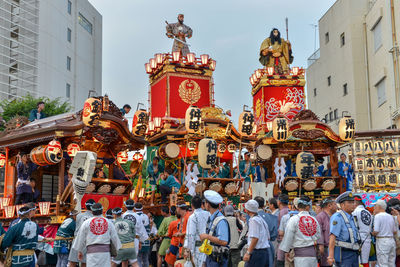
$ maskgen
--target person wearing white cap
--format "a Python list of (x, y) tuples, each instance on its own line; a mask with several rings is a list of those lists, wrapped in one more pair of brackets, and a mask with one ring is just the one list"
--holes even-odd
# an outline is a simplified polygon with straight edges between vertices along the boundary
[(82, 259), (83, 255), (82, 251), (86, 246), (87, 252), (87, 267), (99, 267), (97, 266), (107, 267), (111, 267), (111, 246), (113, 246), (117, 252), (122, 246), (114, 225), (112, 222), (102, 216), (103, 208), (100, 203), (96, 203), (91, 208), (94, 216), (83, 223), (74, 242), (73, 247), (78, 253), (78, 259)]
[(258, 214), (259, 204), (254, 200), (248, 200), (245, 205), (245, 209), (246, 213), (250, 216), (249, 222), (248, 239), (248, 248), (243, 258), (246, 263), (245, 266), (248, 267), (263, 266), (267, 266), (268, 260), (268, 249), (270, 246), (269, 242), (270, 238), (269, 232), (268, 225)]
[(292, 249), (294, 250), (294, 266), (317, 266), (318, 264), (315, 246), (317, 241), (320, 236), (320, 227), (318, 222), (309, 212), (311, 200), (306, 196), (302, 196), (298, 201), (297, 205), (299, 210), (298, 214), (291, 217), (288, 222), (285, 230), (285, 234), (280, 245), (281, 250), (287, 253)]
[(390, 266), (395, 266), (396, 254), (396, 245), (394, 237), (397, 233), (397, 227), (393, 216), (385, 212), (387, 207), (386, 201), (380, 199), (375, 203), (374, 210), (375, 217), (374, 220), (374, 227), (372, 235), (376, 236), (376, 247), (377, 261), (377, 265), (381, 267)]
[(361, 196), (357, 195), (355, 197), (355, 203), (356, 207), (352, 214), (357, 222), (360, 235), (361, 243), (360, 265), (362, 265), (366, 267), (369, 266), (369, 258), (371, 246), (372, 219), (372, 215), (370, 213), (365, 207), (363, 202)]
[(220, 204), (223, 202), (223, 198), (216, 192), (212, 190), (206, 190), (204, 193), (205, 201), (206, 199), (205, 206), (206, 210), (210, 212), (211, 215), (208, 221), (206, 233), (200, 234), (200, 240), (203, 241), (206, 239), (210, 241), (213, 248), (211, 255), (207, 256), (206, 261), (206, 267), (227, 267), (228, 265), (230, 234), (229, 225), (226, 219), (223, 215), (218, 209)]
[(18, 210), (18, 214), (20, 218), (20, 222), (9, 228), (5, 235), (1, 244), (1, 249), (4, 250), (7, 248), (12, 249), (12, 267), (34, 266), (35, 262), (35, 258), (34, 251), (38, 242), (38, 238), (39, 226), (35, 223), (31, 221), (31, 209), (25, 205)]

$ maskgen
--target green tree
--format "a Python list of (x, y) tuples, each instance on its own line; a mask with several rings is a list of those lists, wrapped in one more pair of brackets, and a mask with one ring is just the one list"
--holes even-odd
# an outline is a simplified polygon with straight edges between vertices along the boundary
[(68, 112), (72, 109), (71, 105), (67, 102), (63, 102), (60, 98), (52, 99), (47, 98), (49, 97), (42, 97), (36, 98), (30, 95), (26, 95), (25, 97), (12, 100), (4, 100), (0, 102), (0, 107), (2, 111), (1, 114), (2, 118), (7, 122), (17, 115), (29, 117), (30, 111), (37, 108), (37, 102), (41, 101), (45, 102), (45, 108), (43, 112), (45, 113), (47, 117), (48, 117)]

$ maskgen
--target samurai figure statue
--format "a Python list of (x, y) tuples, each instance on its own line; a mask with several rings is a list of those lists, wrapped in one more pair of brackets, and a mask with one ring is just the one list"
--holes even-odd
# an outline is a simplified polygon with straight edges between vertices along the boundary
[(166, 35), (170, 38), (174, 39), (173, 47), (172, 48), (172, 52), (179, 51), (181, 52), (182, 56), (186, 56), (189, 52), (190, 53), (188, 45), (186, 42), (186, 37), (191, 39), (192, 35), (192, 29), (188, 26), (184, 24), (183, 25), (184, 19), (184, 15), (179, 13), (178, 17), (178, 21), (179, 22), (170, 24), (167, 21), (166, 31), (167, 31)]

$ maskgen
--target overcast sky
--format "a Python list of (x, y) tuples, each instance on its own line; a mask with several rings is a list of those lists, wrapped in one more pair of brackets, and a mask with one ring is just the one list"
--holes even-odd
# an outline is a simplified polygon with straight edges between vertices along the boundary
[(289, 17), (289, 39), (292, 43), (294, 58), (293, 66), (307, 67), (307, 59), (314, 51), (314, 28), (310, 24), (317, 24), (319, 19), (335, 1), (331, 0), (284, 0), (280, 1), (264, 0), (205, 0), (199, 1), (183, 0), (179, 1), (151, 0), (89, 0), (103, 16), (103, 94), (107, 93), (112, 101), (121, 106), (127, 102), (135, 109), (138, 102), (143, 102), (147, 107), (148, 89), (148, 77), (143, 66), (156, 53), (170, 52), (173, 42), (165, 36), (165, 19), (169, 22), (176, 22), (177, 13), (185, 13), (185, 23), (193, 29), (193, 37), (187, 41), (191, 45), (190, 49), (198, 55), (205, 53), (209, 55), (217, 61), (216, 70), (214, 74), (216, 104), (225, 110), (232, 109), (232, 119), (236, 122), (243, 105), (252, 106), (251, 87), (248, 79), (254, 70), (261, 67), (258, 61), (259, 47), (262, 41), (268, 37), (272, 27), (280, 28), (282, 35), (286, 40), (285, 25), (285, 17)]

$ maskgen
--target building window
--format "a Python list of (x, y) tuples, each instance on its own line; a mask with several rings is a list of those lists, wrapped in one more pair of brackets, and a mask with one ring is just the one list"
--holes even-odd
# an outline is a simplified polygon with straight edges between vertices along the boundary
[(382, 41), (381, 24), (381, 20), (379, 20), (375, 25), (372, 30), (373, 31), (374, 41), (374, 51), (376, 52), (382, 45)]
[(317, 89), (315, 88), (313, 89), (314, 97), (318, 96), (317, 95)]
[(332, 121), (333, 119), (333, 113), (331, 110), (329, 113), (329, 121)]
[(68, 14), (71, 14), (72, 12), (72, 2), (69, 0), (67, 2), (67, 6)]
[(378, 106), (380, 106), (386, 102), (385, 82), (385, 81), (385, 77), (376, 84), (377, 91), (378, 101)]
[(345, 33), (342, 33), (340, 36), (340, 42), (341, 46), (344, 46), (345, 44)]
[(326, 124), (327, 122), (328, 124), (328, 114), (326, 114), (324, 118)]
[(326, 32), (325, 35), (325, 43), (326, 45), (329, 41), (329, 32)]
[(91, 34), (92, 34), (92, 24), (80, 13), (79, 12), (78, 18), (79, 24), (87, 31)]
[(71, 59), (68, 55), (67, 58), (67, 70), (69, 70), (70, 72), (71, 68)]
[(348, 94), (347, 83), (343, 85), (343, 96), (346, 96)]
[(72, 32), (70, 28), (68, 28), (67, 31), (67, 38), (68, 42), (72, 42), (71, 41)]
[(337, 120), (338, 118), (338, 109), (335, 109), (334, 112), (334, 120)]
[(68, 83), (66, 83), (66, 97), (69, 98), (70, 98), (70, 93), (71, 85)]
[(328, 86), (331, 86), (331, 76), (328, 76), (327, 78)]

